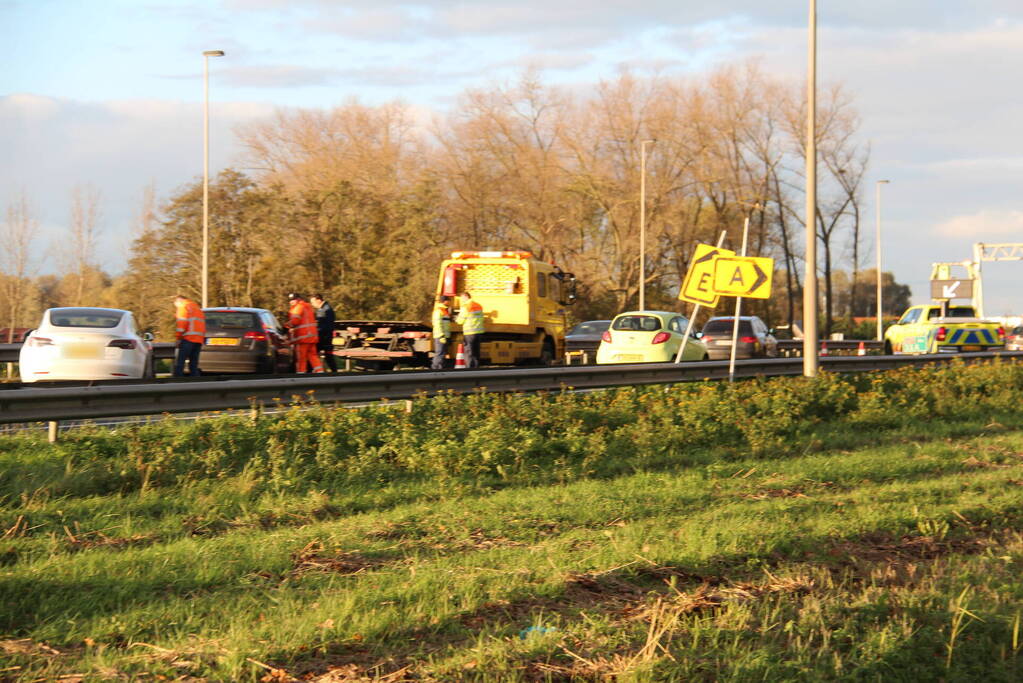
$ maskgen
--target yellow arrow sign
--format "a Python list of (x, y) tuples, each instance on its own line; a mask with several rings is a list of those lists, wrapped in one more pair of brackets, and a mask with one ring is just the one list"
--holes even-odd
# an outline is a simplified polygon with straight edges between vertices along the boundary
[(715, 294), (748, 298), (758, 298), (765, 299), (770, 297), (773, 273), (773, 259), (760, 257), (720, 257), (713, 260), (713, 277), (711, 285)]
[(697, 244), (691, 264), (677, 298), (692, 303), (714, 307), (718, 301), (718, 296), (713, 290), (712, 283), (714, 268), (714, 259), (723, 256), (734, 256), (734, 251), (706, 244)]

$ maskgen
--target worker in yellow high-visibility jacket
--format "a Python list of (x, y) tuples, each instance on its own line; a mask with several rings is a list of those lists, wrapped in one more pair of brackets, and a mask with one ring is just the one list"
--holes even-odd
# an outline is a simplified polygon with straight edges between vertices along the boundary
[(431, 365), (431, 369), (438, 370), (443, 369), (451, 334), (451, 313), (449, 305), (449, 297), (438, 294), (432, 315), (432, 335), (434, 342), (434, 353)]
[(461, 307), (456, 322), (461, 325), (464, 341), (464, 351), (466, 366), (468, 368), (478, 367), (480, 358), (480, 347), (482, 336), (485, 330), (484, 315), (482, 306), (472, 299), (470, 292), (466, 291), (461, 295)]

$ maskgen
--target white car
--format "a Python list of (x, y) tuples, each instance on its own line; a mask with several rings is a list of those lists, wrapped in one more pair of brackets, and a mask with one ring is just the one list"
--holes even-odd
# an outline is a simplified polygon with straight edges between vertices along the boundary
[(153, 354), (150, 333), (139, 333), (132, 313), (124, 310), (105, 308), (68, 307), (48, 309), (44, 314), (39, 327), (31, 332), (22, 345), (19, 360), (21, 380), (25, 383), (48, 380), (101, 380), (149, 378), (153, 376)]

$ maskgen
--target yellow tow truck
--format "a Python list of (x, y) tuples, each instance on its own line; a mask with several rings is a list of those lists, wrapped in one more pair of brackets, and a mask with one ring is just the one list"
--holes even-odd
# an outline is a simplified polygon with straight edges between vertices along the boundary
[[(564, 355), (568, 308), (576, 300), (576, 282), (574, 276), (549, 263), (537, 259), (529, 251), (456, 251), (441, 263), (436, 294), (451, 296), (453, 319), (461, 304), (460, 295), (467, 290), (484, 311), (485, 331), (481, 345), (481, 360), (484, 364), (551, 363)], [(415, 366), (428, 365), (433, 346), (431, 327), (425, 323), (405, 321), (337, 321), (335, 325), (334, 352), (336, 356), (357, 361), (362, 365), (384, 369), (402, 365)], [(460, 326), (453, 323), (449, 355), (453, 357), (462, 338)]]

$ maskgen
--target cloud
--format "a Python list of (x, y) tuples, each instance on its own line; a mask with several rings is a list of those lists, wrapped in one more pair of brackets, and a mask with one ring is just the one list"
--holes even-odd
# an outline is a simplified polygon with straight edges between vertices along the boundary
[(979, 241), (991, 241), (1005, 238), (1011, 241), (1023, 241), (1023, 210), (983, 210), (973, 214), (956, 216), (939, 224), (936, 229), (939, 234), (951, 237), (962, 238), (969, 238)]
[[(121, 258), (145, 187), (152, 183), (162, 198), (202, 175), (202, 104), (162, 100), (123, 100), (95, 103), (32, 95), (16, 94), (0, 97), (0, 148), (4, 148), (5, 162), (0, 168), (0, 186), (8, 189), (0, 198), (0, 205), (12, 200), (12, 193), (24, 188), (42, 228), (38, 243), (47, 245), (58, 239), (67, 224), (72, 188), (86, 182), (101, 191), (100, 256), (104, 267), (116, 272), (122, 267)], [(233, 127), (270, 115), (273, 107), (265, 104), (216, 102), (211, 119), (211, 173), (236, 162), (239, 153)]]
[(323, 86), (337, 83), (342, 73), (339, 69), (315, 68), (280, 64), (282, 65), (259, 65), (232, 67), (219, 70), (218, 77), (225, 85), (242, 88), (297, 88), (309, 86)]

